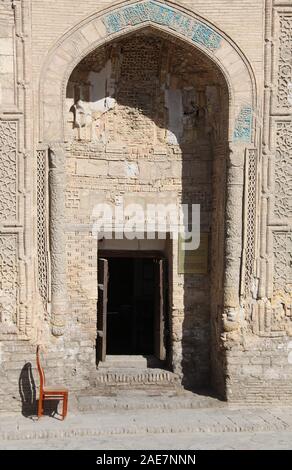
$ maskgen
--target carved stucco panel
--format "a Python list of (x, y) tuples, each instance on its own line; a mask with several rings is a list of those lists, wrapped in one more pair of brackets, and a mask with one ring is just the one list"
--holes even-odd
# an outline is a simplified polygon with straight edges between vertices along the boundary
[(48, 204), (47, 197), (47, 150), (38, 150), (37, 153), (37, 234), (38, 256), (38, 288), (45, 308), (46, 310), (46, 305), (49, 299), (48, 290), (49, 275), (48, 258), (48, 232), (47, 227), (48, 217), (47, 208)]
[(274, 294), (277, 295), (280, 293), (286, 293), (291, 295), (292, 279), (292, 232), (274, 232)]
[(277, 103), (278, 107), (283, 108), (287, 108), (292, 107), (292, 14), (290, 15), (281, 14), (279, 17), (279, 34), (278, 79), (278, 84)]
[(276, 129), (276, 144), (275, 167), (275, 204), (274, 211), (276, 216), (280, 218), (287, 218), (292, 216), (292, 174), (291, 170), (292, 166), (292, 122), (278, 122)]
[(18, 332), (17, 323), (18, 283), (17, 246), (17, 234), (2, 234), (0, 237), (0, 334), (6, 333), (9, 334)]
[(17, 121), (0, 121), (0, 153), (1, 157), (0, 174), (0, 179), (1, 183), (0, 190), (0, 218), (1, 222), (15, 219), (17, 215), (17, 169)]
[(246, 200), (246, 225), (245, 268), (245, 294), (249, 297), (251, 288), (253, 288), (252, 283), (253, 272), (254, 268), (255, 256), (256, 228), (256, 195), (257, 187), (256, 183), (257, 177), (257, 154), (256, 150), (252, 149), (248, 153), (247, 157), (246, 180), (246, 187), (247, 191)]

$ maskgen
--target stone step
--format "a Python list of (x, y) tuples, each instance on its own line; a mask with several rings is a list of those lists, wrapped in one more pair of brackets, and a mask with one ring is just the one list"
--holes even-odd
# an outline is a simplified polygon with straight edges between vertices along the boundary
[(85, 413), (112, 410), (147, 410), (163, 409), (168, 410), (215, 408), (224, 407), (224, 402), (212, 397), (195, 394), (190, 392), (170, 391), (166, 392), (158, 389), (149, 390), (148, 394), (145, 390), (131, 390), (121, 391), (114, 396), (103, 396), (95, 394), (92, 390), (86, 394), (77, 396), (77, 409), (81, 412)]
[(148, 364), (146, 356), (138, 355), (107, 355), (105, 362), (99, 362), (98, 366), (98, 370), (101, 370), (111, 368), (133, 368), (146, 369)]
[(140, 369), (133, 368), (110, 368), (98, 370), (92, 380), (95, 387), (105, 386), (103, 385), (123, 387), (124, 386), (142, 386), (153, 385), (168, 386), (172, 385), (175, 386), (180, 384), (180, 379), (178, 375), (166, 370), (154, 368)]

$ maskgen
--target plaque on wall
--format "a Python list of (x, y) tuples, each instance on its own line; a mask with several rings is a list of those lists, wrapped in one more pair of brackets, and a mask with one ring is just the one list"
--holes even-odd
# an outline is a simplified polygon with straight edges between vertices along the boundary
[(200, 244), (198, 248), (194, 250), (185, 250), (182, 248), (183, 240), (179, 236), (178, 243), (178, 274), (207, 274), (208, 270), (208, 233), (200, 233)]

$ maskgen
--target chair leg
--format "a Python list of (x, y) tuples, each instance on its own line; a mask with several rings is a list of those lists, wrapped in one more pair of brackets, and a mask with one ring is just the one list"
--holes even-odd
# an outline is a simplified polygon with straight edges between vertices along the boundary
[(38, 418), (40, 418), (43, 414), (43, 396), (41, 392), (39, 396), (38, 409)]
[(64, 420), (67, 415), (68, 401), (68, 395), (66, 392), (63, 397), (63, 408), (62, 419)]

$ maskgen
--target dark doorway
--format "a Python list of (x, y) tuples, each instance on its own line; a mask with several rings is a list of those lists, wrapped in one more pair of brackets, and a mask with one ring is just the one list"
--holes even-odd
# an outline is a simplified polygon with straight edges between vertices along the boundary
[(137, 257), (133, 255), (129, 256), (104, 256), (99, 259), (99, 278), (102, 282), (99, 286), (100, 292), (98, 314), (98, 331), (99, 335), (97, 351), (101, 351), (100, 357), (96, 359), (104, 361), (106, 355), (154, 355), (161, 360), (165, 360), (165, 336), (166, 332), (165, 323), (165, 271), (164, 266), (165, 262), (161, 257), (141, 256), (141, 254)]

